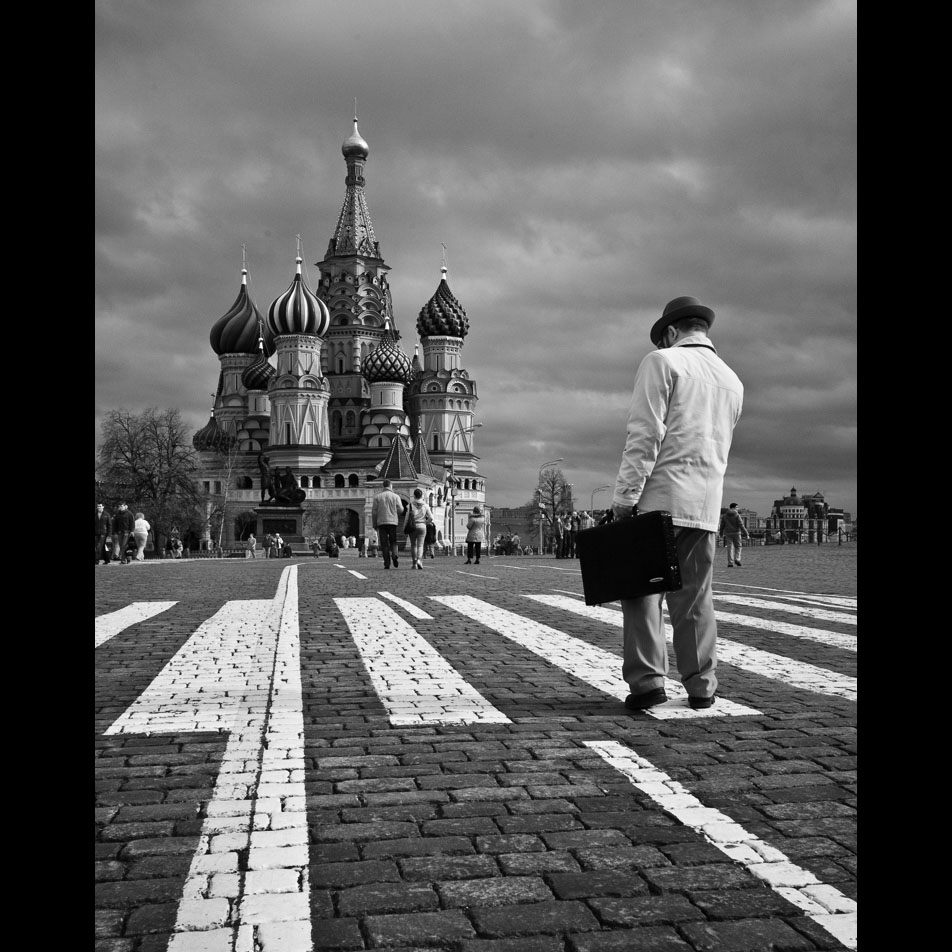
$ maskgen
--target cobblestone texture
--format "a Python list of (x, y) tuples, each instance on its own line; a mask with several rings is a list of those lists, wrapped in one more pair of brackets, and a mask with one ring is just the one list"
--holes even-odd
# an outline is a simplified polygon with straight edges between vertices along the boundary
[[(298, 564), (304, 796), (309, 842), (286, 841), (279, 825), (260, 830), (264, 862), (253, 870), (234, 868), (227, 809), (222, 814), (221, 848), (210, 852), (206, 898), (227, 921), (236, 887), (272, 908), (296, 889), (284, 850), (292, 851), (309, 876), (311, 927), (307, 938), (283, 921), (260, 926), (261, 952), (389, 949), (458, 952), (732, 952), (835, 950), (845, 947), (783, 896), (667, 812), (582, 743), (611, 740), (629, 747), (691, 793), (848, 898), (856, 895), (856, 739), (854, 702), (793, 687), (738, 667), (721, 665), (722, 694), (761, 712), (755, 716), (662, 720), (627, 712), (622, 704), (428, 597), (466, 593), (620, 655), (620, 630), (522, 597), (524, 593), (581, 592), (576, 562), (529, 558), (485, 560), (480, 579), (460, 573), (461, 559), (427, 560), (425, 572), (382, 571), (382, 562), (350, 556), (330, 560), (208, 560), (96, 568), (96, 614), (115, 611), (135, 601), (176, 601), (174, 606), (115, 635), (96, 649), (95, 949), (105, 952), (165, 952), (225, 756), (227, 733), (105, 734), (199, 627), (228, 601), (274, 598), (282, 569)], [(333, 599), (374, 597), (385, 589), (432, 614), (421, 620), (387, 603), (512, 723), (392, 726)], [(714, 590), (757, 597), (760, 589), (856, 596), (855, 547), (784, 546), (747, 550), (742, 574), (717, 564)], [(731, 622), (721, 626), (721, 637), (855, 677), (856, 653)], [(857, 628), (776, 609), (731, 605), (730, 612), (855, 635)], [(222, 929), (210, 928), (171, 943), (171, 950), (216, 949)]]

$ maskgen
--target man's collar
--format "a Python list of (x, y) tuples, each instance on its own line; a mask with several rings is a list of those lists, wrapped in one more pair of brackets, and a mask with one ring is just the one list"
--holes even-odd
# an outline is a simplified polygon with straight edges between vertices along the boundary
[(689, 335), (676, 341), (671, 348), (686, 346), (705, 347), (712, 350), (716, 354), (716, 349), (710, 339), (701, 335)]

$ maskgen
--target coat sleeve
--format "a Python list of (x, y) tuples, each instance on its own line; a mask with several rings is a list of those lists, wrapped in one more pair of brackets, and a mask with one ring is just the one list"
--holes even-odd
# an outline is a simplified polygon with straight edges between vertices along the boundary
[(637, 504), (656, 462), (662, 441), (666, 432), (666, 416), (675, 379), (668, 364), (660, 351), (647, 354), (636, 372), (626, 431), (626, 442), (614, 490), (613, 505), (633, 506)]

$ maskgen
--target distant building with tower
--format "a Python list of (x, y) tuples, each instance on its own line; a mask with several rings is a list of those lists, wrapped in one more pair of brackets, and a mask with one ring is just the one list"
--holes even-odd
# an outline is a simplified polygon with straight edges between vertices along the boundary
[(285, 541), (301, 546), (309, 534), (307, 514), (321, 509), (346, 511), (347, 533), (359, 538), (371, 525), (371, 504), (385, 477), (406, 502), (419, 486), (434, 512), (440, 541), (464, 540), (466, 519), (473, 506), (484, 503), (486, 486), (475, 450), (476, 383), (462, 364), (462, 350), (470, 327), (466, 312), (447, 285), (445, 261), (435, 293), (420, 309), (415, 326), (419, 340), (412, 358), (401, 348), (384, 261), (366, 201), (364, 171), (370, 149), (359, 133), (355, 116), (352, 133), (341, 146), (346, 168), (344, 201), (313, 290), (304, 281), (300, 240), (289, 287), (274, 299), (263, 316), (249, 296), (247, 268), (243, 265), (238, 298), (210, 329), (210, 342), (221, 366), (209, 422), (194, 435), (210, 516), (216, 506), (224, 515), (222, 545), (227, 548), (252, 531), (260, 541), (268, 532), (280, 532)]

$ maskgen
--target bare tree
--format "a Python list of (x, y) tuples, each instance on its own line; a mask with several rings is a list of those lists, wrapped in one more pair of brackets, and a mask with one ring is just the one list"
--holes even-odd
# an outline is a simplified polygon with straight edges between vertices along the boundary
[(201, 493), (196, 481), (197, 457), (177, 409), (149, 408), (138, 415), (122, 409), (108, 411), (101, 425), (102, 441), (97, 455), (96, 476), (98, 494), (113, 513), (119, 501), (126, 501), (133, 511), (142, 510), (152, 527), (156, 548), (160, 547), (172, 524), (191, 528), (202, 523)]
[(540, 474), (538, 484), (531, 499), (525, 505), (531, 508), (532, 514), (529, 521), (534, 531), (538, 534), (540, 519), (543, 524), (543, 533), (550, 534), (556, 513), (572, 510), (573, 505), (571, 488), (567, 482), (561, 469), (556, 467), (551, 467), (543, 470)]
[(339, 507), (333, 508), (329, 506), (319, 506), (305, 510), (303, 521), (303, 526), (305, 533), (313, 538), (323, 537), (329, 533), (340, 534), (347, 532), (350, 525), (350, 518), (348, 510)]

